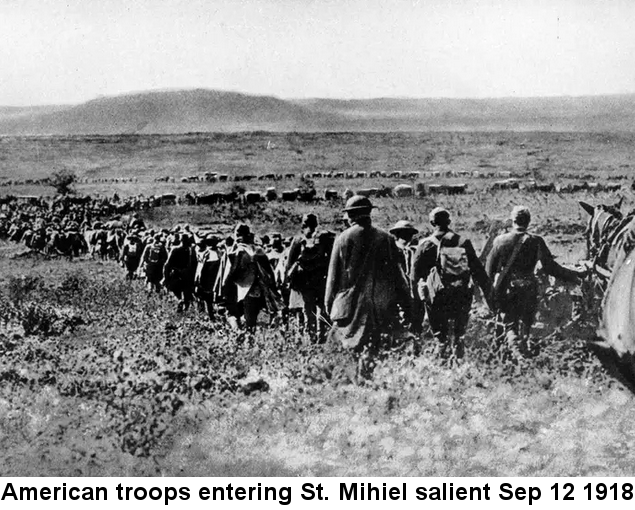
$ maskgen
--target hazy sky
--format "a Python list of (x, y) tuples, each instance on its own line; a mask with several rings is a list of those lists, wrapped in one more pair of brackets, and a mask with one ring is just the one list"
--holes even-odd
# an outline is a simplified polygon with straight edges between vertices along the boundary
[(0, 0), (0, 106), (81, 102), (95, 97), (149, 89), (206, 87), (297, 98), (314, 97), (475, 97), (569, 95), (635, 92), (635, 0), (80, 0)]

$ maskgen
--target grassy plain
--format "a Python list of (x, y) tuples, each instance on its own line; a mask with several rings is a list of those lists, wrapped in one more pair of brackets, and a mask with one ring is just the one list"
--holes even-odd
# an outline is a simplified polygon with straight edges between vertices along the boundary
[[(631, 475), (635, 440), (633, 396), (609, 376), (585, 346), (586, 336), (570, 329), (544, 339), (538, 357), (501, 362), (493, 344), (492, 325), (478, 306), (468, 334), (466, 360), (453, 368), (437, 358), (427, 337), (420, 340), (421, 354), (408, 341), (385, 354), (368, 386), (350, 384), (354, 363), (337, 345), (307, 346), (297, 326), (263, 328), (252, 337), (238, 337), (221, 323), (210, 323), (194, 310), (177, 316), (172, 299), (146, 294), (139, 281), (125, 282), (122, 269), (113, 262), (49, 260), (36, 257), (15, 257), (23, 248), (0, 242), (0, 440), (1, 475), (318, 475), (517, 476)], [(561, 172), (593, 173), (599, 179), (630, 172), (632, 139), (623, 135), (535, 134), (299, 135), (241, 134), (89, 139), (1, 139), (0, 174), (9, 179), (39, 178), (64, 165), (94, 179), (137, 176), (137, 184), (81, 184), (79, 192), (133, 194), (202, 188), (209, 184), (156, 184), (153, 178), (171, 173), (176, 177), (204, 171), (263, 173), (333, 169), (386, 170), (480, 169), (537, 171), (547, 180)], [(514, 203), (527, 203), (534, 214), (534, 230), (544, 235), (561, 261), (574, 262), (583, 256), (585, 219), (576, 201), (614, 201), (617, 194), (541, 194), (478, 192), (464, 196), (398, 200), (378, 198), (374, 221), (383, 228), (406, 217), (425, 230), (428, 210), (441, 203), (453, 211), (455, 228), (482, 246), (490, 219), (504, 219)], [(273, 230), (294, 233), (302, 213), (315, 210), (326, 227), (341, 230), (339, 204), (302, 205), (277, 202), (247, 207), (165, 207), (146, 212), (145, 219), (158, 227), (184, 222), (225, 231), (238, 219), (248, 219), (259, 232)], [(246, 391), (246, 382), (267, 381), (267, 391)], [(5, 186), (2, 193), (23, 193), (27, 188)], [(368, 186), (361, 181), (342, 181), (342, 187)], [(33, 187), (37, 193), (51, 194), (51, 188)], [(476, 179), (470, 186), (481, 189), (485, 181)], [(317, 188), (337, 185), (317, 180)], [(527, 152), (542, 151), (540, 160)], [(270, 140), (277, 148), (265, 149)]]
[(632, 150), (635, 134), (535, 133), (227, 133), (165, 136), (142, 135), (73, 137), (0, 137), (0, 178), (13, 179), (17, 176), (44, 177), (61, 168), (71, 168), (81, 177), (100, 178), (135, 176), (144, 181), (167, 175), (177, 178), (207, 171), (238, 174), (244, 173), (356, 171), (481, 170), (529, 170), (540, 169), (547, 175), (563, 171), (581, 173), (596, 172), (599, 179), (626, 171), (634, 165)]

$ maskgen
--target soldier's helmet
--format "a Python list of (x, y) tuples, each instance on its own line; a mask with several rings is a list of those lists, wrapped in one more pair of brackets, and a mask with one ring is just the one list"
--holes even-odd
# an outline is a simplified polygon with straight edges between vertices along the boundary
[(302, 226), (305, 227), (311, 227), (316, 228), (318, 225), (318, 219), (316, 215), (312, 213), (308, 213), (303, 216), (302, 221)]
[(208, 234), (205, 239), (206, 241), (207, 246), (211, 247), (212, 248), (216, 248), (220, 242), (220, 238), (217, 236), (212, 234)]
[(346, 213), (350, 215), (365, 215), (369, 214), (374, 207), (369, 199), (369, 198), (359, 195), (355, 195), (348, 199), (343, 210)]
[(236, 226), (234, 234), (237, 239), (242, 239), (246, 240), (250, 238), (251, 236), (251, 232), (250, 228), (247, 224), (243, 223), (241, 223)]
[(436, 207), (430, 212), (429, 216), (429, 220), (431, 224), (435, 226), (444, 225), (448, 225), (450, 221), (450, 215), (449, 211), (442, 207)]
[(512, 221), (518, 225), (523, 226), (527, 226), (530, 222), (531, 218), (531, 214), (529, 210), (526, 206), (519, 205), (514, 207), (512, 211), (511, 216)]
[(418, 233), (418, 229), (409, 221), (405, 220), (399, 220), (394, 226), (389, 229), (390, 233), (398, 237), (403, 236), (413, 235)]

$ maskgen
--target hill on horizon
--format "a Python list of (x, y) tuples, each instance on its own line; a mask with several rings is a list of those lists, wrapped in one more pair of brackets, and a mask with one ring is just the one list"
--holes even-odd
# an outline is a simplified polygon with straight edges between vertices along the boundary
[(174, 134), (195, 132), (273, 131), (277, 132), (364, 131), (522, 131), (635, 132), (635, 94), (571, 97), (466, 99), (433, 98), (429, 99), (387, 98), (348, 100), (328, 99), (285, 100), (270, 96), (260, 96), (206, 89), (187, 90), (143, 92), (97, 98), (79, 105), (58, 105), (31, 107), (0, 107), (0, 135), (151, 134)]

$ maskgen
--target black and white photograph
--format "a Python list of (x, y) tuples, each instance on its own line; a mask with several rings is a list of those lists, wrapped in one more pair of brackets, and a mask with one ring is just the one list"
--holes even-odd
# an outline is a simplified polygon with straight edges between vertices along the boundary
[(635, 2), (628, 0), (7, 0), (0, 1), (0, 475), (7, 477), (603, 477), (632, 476), (635, 456)]

